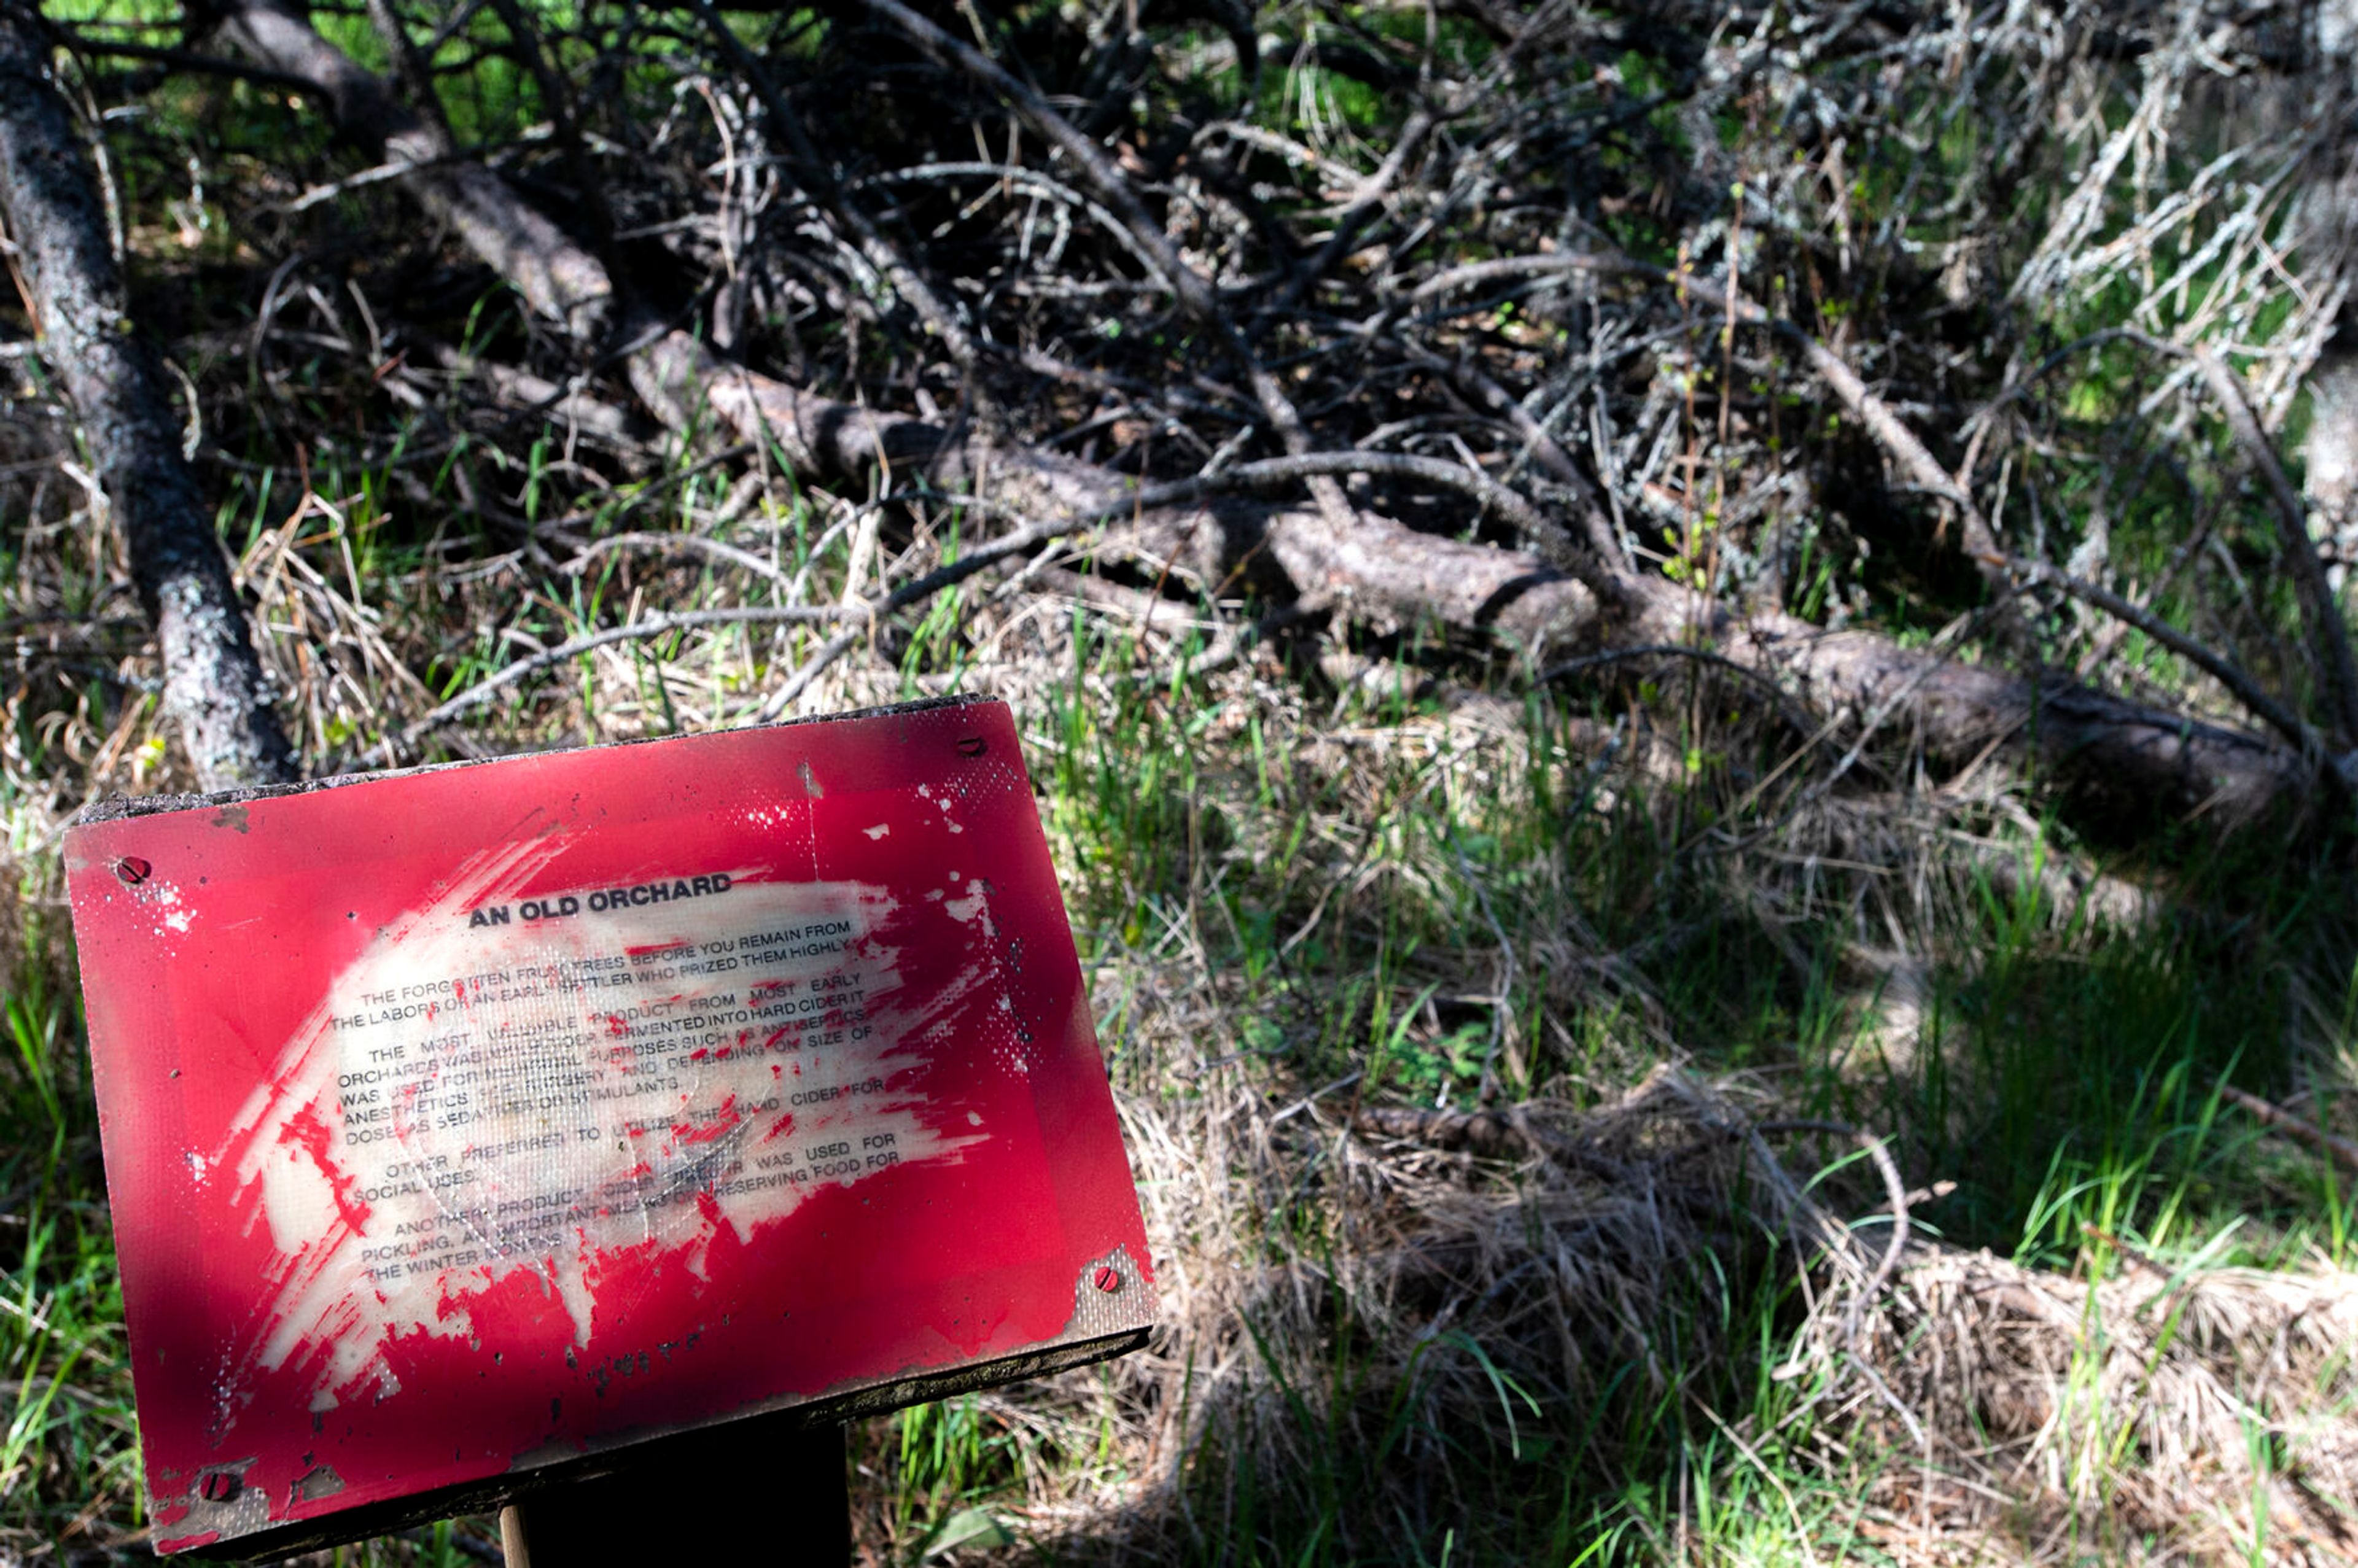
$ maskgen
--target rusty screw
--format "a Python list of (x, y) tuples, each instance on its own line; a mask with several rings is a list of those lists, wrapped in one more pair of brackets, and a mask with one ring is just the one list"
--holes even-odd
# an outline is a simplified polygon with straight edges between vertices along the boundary
[(987, 740), (980, 736), (968, 736), (957, 741), (957, 748), (961, 754), (968, 758), (977, 758), (985, 754), (988, 749)]
[(1102, 1293), (1115, 1293), (1121, 1288), (1122, 1281), (1120, 1271), (1110, 1264), (1098, 1266), (1094, 1276), (1094, 1282), (1097, 1289)]
[(122, 882), (128, 886), (137, 886), (148, 879), (152, 872), (151, 863), (134, 855), (118, 859), (114, 867), (114, 873)]

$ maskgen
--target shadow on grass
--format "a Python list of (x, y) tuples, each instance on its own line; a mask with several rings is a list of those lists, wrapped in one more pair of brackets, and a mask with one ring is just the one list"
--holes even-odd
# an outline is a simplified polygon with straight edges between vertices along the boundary
[[(2006, 1335), (2039, 1366), (2079, 1367), (2071, 1303), (2141, 1325), (2151, 1302), (2088, 1293), (2128, 1271), (2190, 1269), (2250, 1322), (2268, 1320), (2236, 1266), (2285, 1271), (2287, 1301), (2352, 1260), (2346, 1174), (2223, 1106), (2228, 1083), (2351, 1130), (2358, 892), (2346, 845), (2331, 838), (2247, 839), (2106, 874), (2055, 825), (1993, 812), (1963, 825), (1906, 795), (1831, 796), (1755, 834), (1721, 834), (1725, 792), (1649, 783), (1637, 742), (1605, 773), (1572, 730), (1520, 733), (1522, 775), (1496, 768), (1487, 799), (1297, 758), (1298, 805), (1424, 798), (1423, 813), (1362, 811), (1356, 881), (1314, 903), (1288, 891), (1284, 789), (1163, 752), (1174, 786), (1154, 799), (1167, 852), (1106, 903), (1107, 1036), (1129, 1094), (1173, 1324), (1155, 1351), (1091, 1381), (975, 1405), (953, 1418), (994, 1435), (990, 1464), (901, 1481), (896, 1551), (923, 1554), (946, 1519), (1024, 1519), (1010, 1560), (1232, 1564), (1902, 1558), (1906, 1403), (1801, 1331), (1829, 1276), (1708, 1124), (1639, 1111), (1667, 1060), (1758, 1120), (1829, 1119), (1890, 1140), (1919, 1239), (1993, 1250), (1909, 1254), (2053, 1310)], [(2061, 1500), (2024, 1494), (1955, 1510), (1956, 1550), (2031, 1551), (2029, 1531), (2126, 1556), (2169, 1548), (2104, 1499)], [(1891, 1235), (1887, 1189), (1853, 1139), (1810, 1131), (1779, 1151), (1872, 1260)], [(2094, 1470), (2147, 1497), (2169, 1494), (2171, 1472), (2127, 1435)], [(1432, 1108), (1522, 1105), (1487, 1144)], [(2143, 1395), (2105, 1386), (2105, 1433), (2142, 1432)], [(2233, 1360), (2193, 1365), (2177, 1385), (2240, 1398)], [(1915, 1366), (1894, 1334), (1915, 1305), (1862, 1329), (1891, 1366)], [(1931, 1400), (1968, 1438), (1985, 1411)], [(1157, 843), (1157, 824), (1125, 819), (1130, 853)], [(1444, 736), (1464, 708), (1422, 716)], [(1093, 1446), (1098, 1480), (1071, 1484)]]

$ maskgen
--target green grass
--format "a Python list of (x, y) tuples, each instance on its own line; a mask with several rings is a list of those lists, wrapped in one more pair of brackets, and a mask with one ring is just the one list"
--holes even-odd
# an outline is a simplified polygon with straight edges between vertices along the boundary
[[(2353, 1261), (2349, 1195), (2331, 1169), (2222, 1107), (2223, 1080), (2282, 1098), (2352, 1038), (2358, 1003), (2345, 871), (2330, 860), (2248, 847), (2154, 872), (2159, 913), (2140, 925), (2109, 926), (1922, 849), (1882, 872), (1833, 873), (1812, 893), (1790, 866), (1716, 853), (1712, 834), (1786, 741), (1665, 679), (1640, 701), (1686, 766), (1663, 779), (1602, 753), (1576, 700), (1509, 703), (1487, 731), (1454, 730), (1412, 635), (1335, 691), (1269, 687), (1266, 665), (1190, 678), (1184, 654), (1074, 611), (1071, 667), (1019, 708), (1086, 963), (1102, 973), (1182, 963), (1217, 1003), (1198, 1062), (1157, 1057), (1124, 985), (1100, 995), (1111, 1067), (1132, 1095), (1185, 1098), (1212, 1062), (1284, 1103), (1348, 1080), (1332, 1101), (1470, 1105), (1485, 1086), (1583, 1104), (1611, 1098), (1673, 1053), (1699, 1074), (1752, 1074), (1795, 1110), (1892, 1133), (1910, 1182), (1957, 1184), (1918, 1223), (2039, 1268), (2109, 1272), (2125, 1252), (2184, 1264)], [(1801, 1313), (1797, 1276), (1742, 1246), (1681, 1276), (1647, 1331), (1652, 1371), (1623, 1363), (1571, 1385), (1464, 1325), (1444, 1325), (1404, 1360), (1364, 1296), (1336, 1285), (1310, 1319), (1244, 1306), (1246, 1378), (1265, 1398), (1209, 1390), (1201, 1438), (1178, 1473), (1192, 1562), (1648, 1563), (1682, 1552), (1729, 1561), (1873, 1558), (1859, 1516), (1872, 1451), (1831, 1466), (1812, 1382), (1778, 1380)], [(71, 954), (50, 855), (16, 805), (20, 896), (5, 1007), (12, 1044), (0, 1069), (0, 1515), (18, 1544), (103, 1537), (138, 1523), (131, 1405)], [(971, 1400), (892, 1416), (860, 1437), (889, 1536), (917, 1560), (1023, 1536), (1026, 1502), (1041, 1490), (1125, 1479), (1111, 1433), (1031, 1428), (1012, 1403)], [(1948, 892), (1895, 916), (1925, 957), (1920, 1050), (1905, 1065), (1864, 1054), (1861, 1030), (1883, 984), (1851, 957), (1888, 935), (1858, 921), (1893, 878), (1923, 871)], [(1249, 1220), (1266, 1256), (1347, 1274), (1357, 1222), (1325, 1153), (1304, 1145), (1291, 1193)], [(325, 458), (314, 486), (360, 498), (305, 547), (328, 574), (346, 545), (376, 581), (422, 570), (421, 542), (368, 500), (384, 477)], [(941, 600), (900, 647), (897, 689), (966, 678), (968, 602)], [(1800, 1141), (1785, 1154), (1838, 1211), (1872, 1221), (1881, 1192), (1849, 1152)], [(615, 579), (592, 573), (522, 621), (548, 641), (617, 614)], [(352, 1562), (460, 1562), (449, 1531), (352, 1554)], [(654, 643), (641, 652), (641, 722), (670, 725), (644, 683), (696, 650)], [(2008, 839), (2026, 862), (2082, 853), (2053, 827)], [(287, 502), (256, 479), (230, 514), (274, 527)], [(487, 643), (439, 673), (451, 688), (503, 662)], [(816, 542), (800, 511), (777, 537), (791, 563)], [(580, 674), (584, 712), (615, 697)], [(1443, 1384), (1480, 1393), (1473, 1406), (1432, 1398)]]
[[(1466, 1107), (1485, 1097), (1606, 1105), (1664, 1061), (1747, 1083), (1779, 1109), (1889, 1134), (1910, 1184), (1954, 1184), (1915, 1208), (1920, 1228), (2060, 1275), (2355, 1261), (2348, 1181), (2224, 1102), (2227, 1082), (2280, 1100), (2347, 1076), (2358, 1042), (2358, 946), (2345, 846), (2166, 844), (2124, 870), (2153, 895), (2147, 919), (2107, 925), (1957, 847), (1967, 833), (2027, 864), (2102, 865), (2105, 853), (2001, 791), (1928, 827), (1890, 795), (1811, 796), (1806, 769), (1768, 790), (1795, 738), (1679, 673), (1540, 697), (1437, 634), (1357, 635), (1356, 675), (1310, 667), (1320, 648), (1254, 648), (1217, 674), (1185, 674), (1203, 640), (1174, 645), (1076, 606), (1058, 631), (1059, 663), (1023, 668), (1018, 710), (1117, 1082), (1141, 1107), (1304, 1108), (1252, 1148), (1217, 1146), (1240, 1195), (1237, 1338), (1180, 1387), (1194, 1442), (1154, 1477), (1114, 1420), (1122, 1373), (902, 1411), (855, 1434), (862, 1509), (895, 1562), (1053, 1550), (1037, 1503), (1171, 1484), (1175, 1556), (1209, 1564), (1877, 1561), (1865, 1495), (1889, 1454), (1834, 1415), (1824, 1369), (1786, 1378), (1805, 1304), (1800, 1275), (1741, 1213), (1671, 1277), (1639, 1334), (1574, 1372), (1529, 1355), (1477, 1297), (1397, 1303), (1355, 1274), (1398, 1216), (1337, 1128), (1354, 1104)], [(215, 472), (225, 538), (255, 560), (308, 486), (327, 503), (290, 549), (319, 589), (269, 602), (320, 617), (284, 634), (347, 682), (308, 738), (316, 751), (372, 744), (407, 704), (329, 590), (364, 599), (395, 657), (440, 699), (541, 645), (622, 617), (649, 580), (611, 556), (584, 574), (438, 575), (515, 546), (481, 497), (534, 524), (578, 508), (582, 534), (705, 524), (734, 475), (675, 465), (588, 492), (565, 480), (546, 440), (521, 449), (385, 407), (335, 355), (275, 344), (276, 371), (236, 348), (188, 367), (238, 422), (209, 433), (236, 462)], [(152, 698), (95, 676), (12, 710), (5, 788), (17, 916), (0, 935), (0, 1557), (104, 1548), (141, 1524), (133, 1409), (78, 995), (53, 838), (105, 736), (151, 722)], [(2001, 525), (2048, 528), (2059, 560), (2104, 517), (2114, 571), (2149, 583), (2202, 509), (2258, 583), (2248, 617), (2267, 636), (2293, 623), (2267, 520), (2223, 437), (2196, 433), (2178, 468), (2153, 462), (2136, 413), (2153, 365), (2118, 342), (2056, 373)], [(502, 750), (695, 728), (695, 698), (759, 688), (809, 644), (737, 632), (633, 647), (627, 682), (586, 658), (471, 719), (470, 739)], [(186, 185), (170, 149), (199, 133), (322, 179), (351, 169), (316, 122), (251, 84), (171, 86), (119, 163), (135, 212)], [(1821, 620), (1865, 586), (1881, 629), (1920, 643), (1958, 607), (1827, 513), (1811, 513), (1783, 601)], [(1902, 199), (1932, 207), (1986, 157), (1982, 126), (1963, 119), (1855, 149), (1850, 230), (1867, 232)], [(549, 114), (484, 10), (445, 46), (450, 121), (461, 143), (505, 141)], [(979, 579), (882, 638), (886, 697), (964, 688), (991, 676), (971, 632), (988, 602)], [(1271, 57), (1252, 110), (1267, 127), (1381, 138), (1400, 107), (1340, 72)], [(850, 539), (792, 487), (737, 538), (838, 589)], [(1870, 1245), (1884, 1236), (1881, 1184), (1841, 1141), (1793, 1138), (1782, 1156)], [(1581, 155), (1629, 196), (1657, 178), (1639, 133), (1683, 161), (1688, 128), (1669, 101)], [(55, 606), (79, 618), (105, 612), (105, 574), (9, 522), (3, 559), (55, 575)], [(487, 288), (446, 335), (462, 350), (521, 353), (534, 334), (509, 290)], [(1498, 1169), (1450, 1179), (1533, 1243), (1552, 1234), (1542, 1194)], [(1573, 82), (1584, 113), (1682, 91), (1660, 59), (1632, 49), (1614, 86)], [(339, 1554), (352, 1563), (468, 1562), (478, 1522)], [(1693, 216), (1633, 205), (1606, 225), (1667, 263)], [(2054, 341), (2121, 321), (2133, 291), (2114, 283), (2055, 312)], [(2183, 692), (2183, 665), (2132, 636), (2108, 671)], [(2055, 181), (2024, 178), (2011, 242), (2027, 254), (2050, 221)], [(707, 569), (659, 579), (674, 604), (720, 602), (747, 590)], [(249, 328), (254, 291), (198, 284), (197, 316)], [(1846, 441), (1853, 420), (1796, 396), (1786, 436)], [(259, 268), (218, 226), (172, 266)], [(829, 47), (809, 12), (766, 23), (798, 64)], [(644, 52), (627, 73), (634, 100), (669, 100), (679, 72)], [(1877, 321), (1881, 284), (1823, 303), (1823, 324)], [(1888, 1054), (1874, 1024), (1909, 987), (1920, 1022)], [(1448, 686), (1505, 695), (1484, 725), (1455, 723)], [(384, 52), (363, 17), (322, 26), (372, 68)], [(2186, 625), (2223, 612), (2183, 582), (2157, 607)], [(1402, 7), (1363, 15), (1379, 34), (1421, 41), (1425, 15)], [(1479, 59), (1489, 45), (1456, 16), (1440, 24), (1441, 51)], [(365, 228), (397, 199), (378, 188), (344, 198), (343, 222)], [(2200, 251), (2200, 226), (2161, 247), (2164, 269)], [(2246, 334), (2265, 341), (2288, 306), (2271, 300)], [(1186, 996), (1184, 1039), (1158, 987)]]
[(26, 1544), (70, 1535), (80, 1515), (113, 1521), (137, 1509), (137, 1469), (120, 1293), (107, 1219), (77, 993), (62, 963), (67, 940), (59, 914), (47, 912), (23, 921), (4, 1008), (13, 1058), (0, 1082), (0, 1498), (7, 1501), (5, 1529)]
[[(1446, 756), (1368, 770), (1346, 791), (1300, 752), (1314, 737), (1266, 711), (1239, 725), (1217, 691), (1169, 683), (1118, 637), (1096, 647), (1103, 684), (1058, 690), (1044, 701), (1034, 742), (1087, 957), (1113, 962), (1183, 928), (1202, 945), (1237, 1031), (1218, 1046), (1299, 1093), (1357, 1070), (1364, 1095), (1465, 1104), (1477, 1088), (1496, 1019), (1567, 1021), (1563, 1033), (1532, 1031), (1524, 1075), (1509, 1091), (1570, 1093), (1624, 1082), (1670, 1038), (1692, 1047), (1696, 1068), (1774, 1074), (1793, 1103), (1895, 1133), (1910, 1178), (1958, 1184), (1920, 1223), (2039, 1267), (2106, 1269), (2117, 1248), (2205, 1264), (2290, 1262), (2314, 1247), (2348, 1262), (2348, 1206), (2330, 1170), (2221, 1111), (2223, 1079), (2281, 1094), (2294, 1054), (2284, 1022), (2294, 989), (2348, 948), (2335, 873), (2247, 863), (2198, 873), (2149, 928), (2115, 931), (1969, 878), (1958, 924), (1942, 933), (1922, 1054), (1911, 1076), (1861, 1070), (1846, 1026), (1869, 988), (1835, 979), (1846, 935), (1830, 921), (1796, 928), (1801, 969), (1706, 876), (1682, 884), (1678, 830), (1711, 815), (1708, 782), (1595, 808), (1592, 762), (1562, 748), (1546, 708), (1530, 711), (1521, 759), (1469, 791)], [(1775, 1381), (1797, 1311), (1789, 1274), (1703, 1281), (1657, 1330), (1678, 1368), (1671, 1392), (1542, 1400), (1501, 1372), (1499, 1421), (1424, 1434), (1451, 1455), (1466, 1494), (1460, 1509), (1396, 1521), (1394, 1562), (1659, 1561), (1674, 1537), (1731, 1561), (1865, 1552), (1855, 1478), (1829, 1474), (1788, 1418), (1806, 1391)], [(1412, 1403), (1356, 1341), (1350, 1299), (1336, 1295), (1316, 1396), (1288, 1382), (1311, 1373), (1268, 1344), (1254, 1348), (1277, 1392), (1207, 1438), (1188, 1476), (1206, 1562), (1325, 1563), (1365, 1560), (1374, 1498), (1397, 1490), (1396, 1433), (1367, 1414)], [(1497, 1006), (1431, 1008), (1437, 994), (1465, 993), (1501, 930), (1520, 947), (1583, 919), (1624, 950), (1693, 922), (1708, 928), (1643, 975), (1663, 1022), (1595, 995), (1568, 1008), (1529, 967)], [(1313, 1192), (1268, 1223), (1313, 1250), (1337, 1234), (1331, 1195)], [(1395, 688), (1342, 707), (1339, 721), (1397, 724), (1430, 708)], [(1269, 1422), (1291, 1423), (1309, 1472), (1271, 1476), (1256, 1462)], [(1846, 1158), (1826, 1179), (1843, 1207), (1871, 1214), (1877, 1191)], [(975, 1507), (975, 1484), (951, 1490), (957, 1509)], [(1152, 1065), (1116, 1060), (1132, 1083)], [(1427, 1354), (1483, 1354), (1437, 1341)]]

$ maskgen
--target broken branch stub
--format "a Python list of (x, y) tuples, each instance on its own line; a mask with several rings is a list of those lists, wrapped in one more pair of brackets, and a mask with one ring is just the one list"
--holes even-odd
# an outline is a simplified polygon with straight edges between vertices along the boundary
[(1077, 1365), (1135, 1348), (1155, 1315), (1148, 1248), (1076, 957), (1008, 708), (954, 698), (832, 719), (223, 795), (113, 806), (71, 828), (65, 841), (157, 1544), (278, 1552), (376, 1533), (617, 1467), (621, 1450), (758, 1416), (738, 1441)]
[(108, 510), (121, 529), (135, 586), (157, 637), (164, 675), (163, 697), (204, 788), (214, 789), (283, 782), (297, 777), (294, 752), (272, 705), (270, 684), (256, 656), (219, 536), (181, 449), (182, 435), (156, 352), (135, 330), (89, 162), (70, 112), (49, 76), (49, 48), (32, 6), (0, 3), (0, 205), (23, 276), (44, 360), (54, 371), (81, 424)]

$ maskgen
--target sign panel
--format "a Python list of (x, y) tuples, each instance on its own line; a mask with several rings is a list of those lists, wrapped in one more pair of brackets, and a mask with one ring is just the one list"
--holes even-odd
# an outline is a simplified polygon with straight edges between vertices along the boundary
[(414, 771), (264, 794), (105, 806), (69, 832), (66, 849), (157, 1545), (282, 1549), (483, 1504), (621, 1444), (789, 1406), (814, 1416), (879, 1408), (1132, 1348), (1153, 1313), (1141, 1223), (1071, 940), (1007, 708), (961, 699), (795, 725)]

